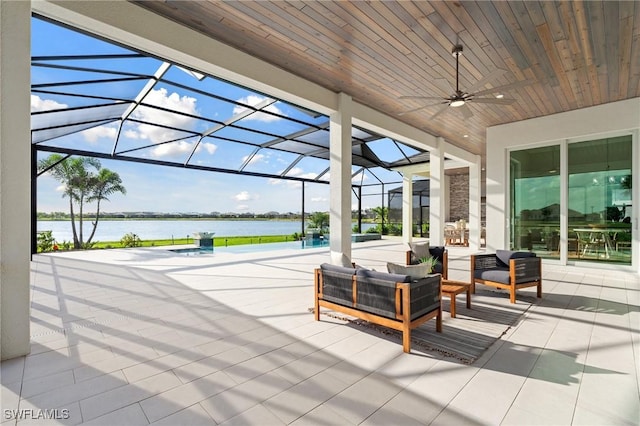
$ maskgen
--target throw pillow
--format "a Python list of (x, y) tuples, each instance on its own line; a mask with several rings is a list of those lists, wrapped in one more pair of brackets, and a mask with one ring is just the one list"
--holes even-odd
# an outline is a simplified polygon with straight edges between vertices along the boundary
[(412, 280), (420, 279), (425, 277), (429, 275), (430, 265), (426, 264), (410, 265), (404, 265), (388, 262), (387, 265), (388, 272), (393, 274), (406, 275), (410, 276)]
[(416, 260), (427, 257), (431, 256), (429, 249), (429, 244), (428, 242), (422, 243), (415, 243), (411, 242), (413, 243), (409, 243), (410, 248)]
[(430, 246), (429, 249), (430, 254), (435, 258), (440, 261), (442, 261), (444, 255), (445, 247), (443, 246)]

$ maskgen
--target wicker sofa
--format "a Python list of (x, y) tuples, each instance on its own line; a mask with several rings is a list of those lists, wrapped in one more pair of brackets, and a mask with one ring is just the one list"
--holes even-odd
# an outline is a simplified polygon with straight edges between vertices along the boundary
[(374, 271), (362, 268), (352, 268), (333, 265), (325, 263), (315, 270), (315, 320), (319, 320), (321, 307), (344, 313), (373, 323), (401, 331), (403, 335), (403, 352), (410, 352), (411, 344), (411, 330), (432, 318), (436, 318), (436, 331), (442, 332), (441, 275), (437, 274), (414, 280), (410, 276)]
[(502, 289), (508, 290), (510, 295), (510, 302), (515, 304), (516, 298), (516, 290), (523, 288), (536, 286), (537, 290), (537, 298), (542, 297), (542, 287), (541, 258), (536, 257), (535, 253), (519, 251), (498, 250), (493, 254), (476, 254), (471, 256), (471, 278), (472, 292), (475, 293), (475, 284), (478, 283)]

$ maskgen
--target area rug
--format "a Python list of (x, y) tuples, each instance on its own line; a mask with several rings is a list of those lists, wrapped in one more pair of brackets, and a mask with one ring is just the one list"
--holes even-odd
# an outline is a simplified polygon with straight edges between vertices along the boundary
[[(477, 289), (471, 300), (471, 309), (467, 309), (465, 295), (459, 295), (456, 304), (456, 318), (451, 318), (449, 311), (449, 296), (443, 297), (443, 328), (441, 334), (435, 331), (435, 320), (428, 321), (412, 331), (412, 350), (435, 353), (452, 360), (465, 364), (471, 364), (481, 356), (493, 343), (499, 339), (512, 327), (518, 324), (522, 317), (536, 300), (534, 296), (518, 294), (516, 303), (511, 305), (507, 292)], [(328, 310), (323, 308), (320, 315), (344, 321), (349, 325), (370, 332), (379, 333), (389, 339), (402, 344), (402, 336), (401, 332), (346, 315)]]

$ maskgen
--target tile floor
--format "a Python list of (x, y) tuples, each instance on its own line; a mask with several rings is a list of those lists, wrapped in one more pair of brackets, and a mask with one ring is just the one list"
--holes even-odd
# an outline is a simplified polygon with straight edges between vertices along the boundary
[[(327, 319), (316, 323), (308, 309), (313, 303), (313, 269), (329, 258), (327, 249), (289, 250), (244, 254), (217, 252), (213, 255), (185, 256), (154, 248), (37, 255), (32, 264), (32, 354), (1, 363), (2, 424), (184, 425), (356, 425), (498, 425), (636, 425), (640, 424), (639, 364), (640, 354), (640, 279), (637, 274), (544, 264), (544, 297), (528, 311), (527, 316), (472, 365), (464, 365), (418, 350), (404, 355), (401, 345)], [(384, 270), (386, 261), (403, 262), (405, 247), (396, 239), (389, 239), (353, 245), (353, 259), (359, 264)], [(468, 248), (451, 248), (450, 253), (450, 279), (468, 279)], [(13, 409), (24, 417), (16, 422)]]

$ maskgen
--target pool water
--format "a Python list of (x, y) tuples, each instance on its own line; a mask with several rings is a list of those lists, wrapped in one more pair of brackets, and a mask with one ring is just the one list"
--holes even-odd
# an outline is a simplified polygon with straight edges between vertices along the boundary
[(293, 249), (303, 249), (327, 247), (329, 245), (328, 241), (324, 241), (311, 243), (304, 241), (293, 241), (291, 242), (253, 244), (237, 245), (225, 247), (219, 246), (214, 249), (205, 247), (194, 247), (175, 249), (171, 249), (168, 251), (186, 255), (200, 255), (213, 254), (214, 252), (235, 253), (240, 253), (261, 252), (274, 250)]
[(190, 248), (192, 247), (188, 248), (170, 249), (169, 250), (169, 251), (181, 254), (189, 255), (212, 254), (214, 252), (213, 248), (203, 247), (196, 247)]

